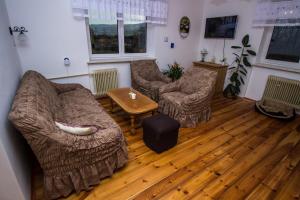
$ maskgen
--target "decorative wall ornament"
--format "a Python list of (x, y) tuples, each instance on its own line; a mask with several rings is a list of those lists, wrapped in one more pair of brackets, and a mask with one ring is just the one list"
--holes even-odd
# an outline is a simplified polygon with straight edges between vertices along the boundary
[(15, 26), (12, 28), (13, 27), (9, 27), (9, 31), (12, 36), (14, 32), (16, 32), (20, 34), (26, 34), (24, 33), (29, 31), (27, 30), (26, 29), (26, 28), (22, 26), (21, 27)]
[(254, 17), (253, 24), (255, 26), (296, 26), (300, 25), (300, 0), (258, 0)]
[(117, 20), (131, 21), (151, 23), (156, 24), (167, 24), (168, 8), (168, 0), (72, 0), (72, 6), (73, 16), (78, 17), (85, 18), (89, 18), (90, 23), (101, 23), (105, 22), (107, 23), (111, 21), (115, 22)]
[(186, 16), (185, 16), (181, 18), (180, 23), (180, 28), (179, 33), (180, 31), (180, 36), (185, 39), (186, 38), (188, 37), (190, 30), (190, 19)]
[(15, 26), (13, 27), (9, 27), (9, 31), (12, 36), (15, 33), (19, 33), (18, 36), (17, 35), (19, 41), (23, 43), (27, 40), (27, 36), (24, 34), (28, 32), (28, 31), (25, 27), (21, 26), (22, 27)]

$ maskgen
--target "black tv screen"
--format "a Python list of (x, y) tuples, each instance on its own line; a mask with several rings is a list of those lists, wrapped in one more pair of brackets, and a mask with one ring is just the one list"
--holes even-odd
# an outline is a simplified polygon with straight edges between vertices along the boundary
[(237, 16), (226, 16), (224, 17), (208, 18), (206, 19), (205, 38), (234, 38), (235, 36), (235, 31), (237, 23)]

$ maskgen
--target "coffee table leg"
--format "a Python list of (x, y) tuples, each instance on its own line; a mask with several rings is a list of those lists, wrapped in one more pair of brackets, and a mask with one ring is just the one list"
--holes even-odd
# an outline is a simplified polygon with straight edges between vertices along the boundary
[(114, 102), (110, 97), (111, 107), (111, 111), (113, 114), (114, 108)]
[(135, 128), (135, 116), (133, 115), (130, 116), (131, 122), (131, 134), (134, 135), (136, 131)]
[(153, 110), (152, 113), (152, 115), (155, 115), (157, 112), (157, 110)]

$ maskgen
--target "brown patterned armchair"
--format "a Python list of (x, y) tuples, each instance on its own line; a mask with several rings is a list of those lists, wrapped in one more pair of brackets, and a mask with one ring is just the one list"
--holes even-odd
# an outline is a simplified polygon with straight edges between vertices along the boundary
[[(127, 162), (128, 157), (126, 143), (125, 139), (120, 128), (98, 103), (90, 91), (78, 84), (58, 84), (50, 82), (39, 73), (32, 71), (28, 71), (24, 75), (13, 104), (9, 117), (15, 126), (22, 134), (30, 145), (38, 160), (44, 172), (44, 193), (46, 199), (55, 199), (63, 196), (67, 196), (74, 190), (79, 193), (82, 190), (88, 190), (93, 186), (97, 184), (104, 178), (112, 175), (114, 171), (124, 166)], [(58, 128), (54, 122), (63, 122), (74, 126), (93, 125), (98, 127), (97, 131), (90, 135), (83, 136), (70, 134)]]
[(159, 112), (166, 114), (175, 119), (179, 121), (182, 127), (195, 127), (198, 122), (204, 120), (209, 120), (211, 113), (211, 100), (213, 95), (216, 79), (217, 74), (216, 72), (201, 68), (192, 67), (186, 71), (182, 78), (177, 81), (170, 84), (164, 86), (160, 88), (159, 92), (160, 97), (159, 104)]
[(131, 62), (131, 77), (132, 87), (137, 90), (146, 95), (152, 99), (156, 101), (158, 101), (159, 97), (159, 88), (164, 85), (171, 82), (171, 79), (170, 79), (162, 74), (154, 60), (138, 60), (140, 61), (135, 61)]

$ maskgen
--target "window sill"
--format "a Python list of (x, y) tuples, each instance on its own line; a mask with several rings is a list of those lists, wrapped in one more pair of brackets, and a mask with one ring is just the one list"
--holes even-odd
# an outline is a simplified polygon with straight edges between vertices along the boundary
[(282, 66), (278, 65), (274, 65), (261, 63), (257, 63), (252, 65), (255, 67), (264, 68), (270, 69), (283, 71), (296, 73), (300, 73), (300, 69), (297, 69), (289, 67)]
[(155, 57), (143, 56), (135, 56), (133, 57), (126, 57), (110, 58), (99, 58), (89, 59), (91, 60), (87, 62), (88, 65), (99, 64), (116, 63), (128, 63), (132, 61), (141, 60), (156, 60), (156, 58)]

